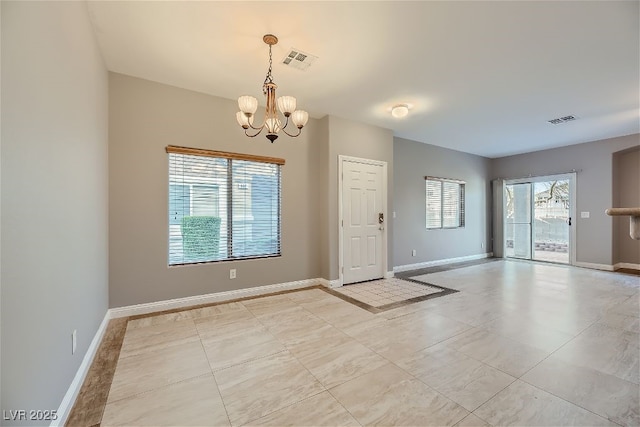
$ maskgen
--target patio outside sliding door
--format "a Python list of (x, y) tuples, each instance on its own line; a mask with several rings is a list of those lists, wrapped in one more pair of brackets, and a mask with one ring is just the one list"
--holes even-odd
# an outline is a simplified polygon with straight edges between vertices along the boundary
[(534, 242), (532, 257), (534, 260), (568, 264), (570, 260), (569, 256), (571, 217), (570, 210), (570, 179), (556, 180), (547, 181), (535, 182), (533, 186), (534, 194), (534, 219), (532, 231)]

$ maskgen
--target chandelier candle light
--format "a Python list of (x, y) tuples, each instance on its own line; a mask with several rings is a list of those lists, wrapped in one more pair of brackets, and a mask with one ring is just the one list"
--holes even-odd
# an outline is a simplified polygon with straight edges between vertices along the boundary
[[(258, 106), (258, 100), (254, 97), (245, 95), (238, 98), (238, 104), (240, 111), (236, 113), (236, 118), (241, 127), (245, 130), (245, 136), (254, 137), (261, 133), (263, 129), (267, 128), (267, 133), (266, 137), (273, 143), (278, 137), (278, 133), (281, 129), (287, 136), (296, 137), (300, 135), (302, 129), (308, 121), (308, 112), (296, 109), (296, 99), (291, 96), (282, 96), (277, 99), (277, 107), (286, 119), (283, 127), (276, 110), (276, 93), (277, 85), (273, 82), (272, 73), (272, 46), (278, 43), (277, 37), (271, 34), (268, 34), (263, 36), (263, 40), (269, 47), (269, 66), (263, 86), (263, 92), (266, 97), (266, 104), (265, 117), (261, 126), (256, 127), (253, 125), (254, 115)], [(297, 133), (293, 134), (289, 133), (286, 129), (290, 118), (293, 123), (298, 129)], [(253, 134), (249, 134), (249, 128), (258, 131)]]

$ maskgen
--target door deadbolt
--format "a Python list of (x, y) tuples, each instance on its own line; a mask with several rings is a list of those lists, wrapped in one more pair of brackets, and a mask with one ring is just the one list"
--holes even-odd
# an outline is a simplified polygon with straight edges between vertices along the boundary
[(384, 223), (384, 215), (383, 213), (379, 213), (379, 217), (378, 220), (380, 224)]

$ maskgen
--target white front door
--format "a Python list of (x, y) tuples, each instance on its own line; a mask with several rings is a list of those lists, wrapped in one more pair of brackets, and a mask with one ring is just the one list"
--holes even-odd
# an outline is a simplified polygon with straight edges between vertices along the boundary
[(347, 160), (342, 160), (342, 210), (343, 230), (342, 235), (343, 253), (343, 284), (353, 283), (381, 278), (384, 276), (386, 250), (384, 246), (384, 232), (386, 218), (383, 193), (385, 187), (383, 179), (385, 165)]

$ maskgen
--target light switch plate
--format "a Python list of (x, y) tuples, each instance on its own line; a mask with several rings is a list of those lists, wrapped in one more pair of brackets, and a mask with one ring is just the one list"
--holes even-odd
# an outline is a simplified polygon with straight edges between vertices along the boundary
[(590, 212), (581, 212), (581, 218), (590, 218)]

